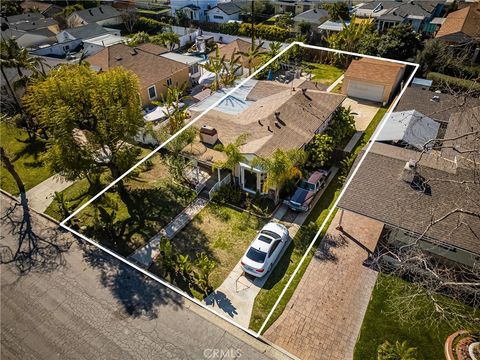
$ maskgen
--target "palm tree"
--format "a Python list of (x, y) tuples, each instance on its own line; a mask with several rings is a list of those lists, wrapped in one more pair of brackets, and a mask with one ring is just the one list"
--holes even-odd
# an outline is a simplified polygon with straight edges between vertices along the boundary
[(400, 343), (399, 341), (395, 341), (395, 346), (388, 341), (386, 341), (378, 347), (377, 354), (377, 360), (417, 360), (417, 349), (409, 346), (406, 340)]
[(240, 56), (236, 56), (236, 54), (232, 53), (229, 61), (227, 61), (223, 62), (223, 67), (224, 71), (222, 72), (220, 76), (222, 85), (227, 86), (232, 86), (238, 78), (237, 71), (242, 67), (239, 63)]
[(252, 42), (250, 47), (248, 51), (244, 52), (239, 51), (236, 53), (247, 58), (247, 63), (249, 71), (249, 75), (253, 74), (252, 73), (252, 68), (253, 70), (256, 66), (256, 60), (262, 57), (264, 51), (263, 50), (263, 42), (259, 42), (258, 44), (255, 44), (255, 38), (252, 38)]
[(218, 46), (214, 57), (209, 57), (208, 62), (200, 65), (206, 70), (214, 74), (215, 74), (215, 80), (213, 84), (212, 85), (211, 90), (214, 91), (218, 90), (220, 87), (220, 78), (221, 74), (224, 69), (225, 56), (224, 54), (221, 58), (219, 51)]
[(226, 160), (222, 162), (215, 162), (212, 167), (213, 170), (222, 169), (226, 169), (230, 170), (231, 174), (231, 180), (233, 185), (233, 181), (236, 167), (240, 162), (242, 162), (246, 160), (245, 156), (241, 152), (240, 148), (245, 142), (248, 134), (239, 135), (235, 141), (220, 149), (226, 156)]
[(174, 49), (175, 45), (179, 45), (180, 41), (179, 37), (176, 33), (172, 32), (165, 32), (150, 37), (150, 42), (159, 45), (166, 47), (171, 51)]
[(280, 149), (277, 149), (270, 158), (263, 158), (257, 157), (253, 159), (252, 166), (256, 167), (266, 172), (267, 177), (264, 183), (264, 187), (263, 191), (266, 192), (270, 189), (275, 189), (275, 202), (279, 201), (278, 200), (280, 190), (286, 182), (296, 177), (301, 177), (302, 173), (298, 166), (299, 165), (304, 163), (306, 159), (306, 155), (304, 151), (295, 149), (284, 151)]
[[(31, 77), (36, 78), (42, 78), (46, 76), (45, 66), (46, 66), (44, 59), (40, 57), (30, 56), (26, 48), (20, 48), (16, 41), (13, 39), (9, 39), (9, 40), (1, 42), (0, 68), (6, 84), (12, 95), (17, 106), (21, 109), (21, 105), (13, 89), (21, 86), (25, 86)], [(19, 78), (12, 86), (12, 85), (7, 78), (4, 69), (7, 68), (16, 68)], [(25, 69), (32, 74), (28, 76), (24, 73)]]

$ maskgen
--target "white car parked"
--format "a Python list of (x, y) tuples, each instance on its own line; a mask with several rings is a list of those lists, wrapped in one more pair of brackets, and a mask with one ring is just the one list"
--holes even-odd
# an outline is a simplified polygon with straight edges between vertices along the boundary
[(271, 270), (283, 249), (288, 242), (289, 235), (288, 230), (285, 226), (274, 222), (270, 222), (264, 226), (247, 250), (241, 261), (241, 268), (247, 273), (257, 277), (263, 277), (267, 272)]

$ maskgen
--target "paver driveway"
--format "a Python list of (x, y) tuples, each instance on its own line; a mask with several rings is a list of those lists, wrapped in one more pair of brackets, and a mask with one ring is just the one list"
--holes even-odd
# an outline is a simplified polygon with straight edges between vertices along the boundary
[(266, 338), (302, 359), (352, 359), (355, 344), (378, 273), (362, 265), (368, 256), (368, 251), (373, 251), (383, 228), (382, 223), (345, 211), (342, 220), (342, 225), (346, 234), (340, 233), (336, 228), (339, 222), (341, 211), (339, 210), (307, 269), (295, 292), (283, 313), (271, 327), (264, 334)]

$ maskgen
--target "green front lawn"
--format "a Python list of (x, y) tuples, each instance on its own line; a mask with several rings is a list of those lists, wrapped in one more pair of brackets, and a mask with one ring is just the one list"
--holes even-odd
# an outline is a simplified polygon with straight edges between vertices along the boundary
[(195, 260), (198, 253), (204, 252), (218, 264), (210, 276), (210, 280), (212, 288), (218, 288), (240, 260), (249, 245), (259, 231), (268, 220), (235, 209), (228, 206), (215, 203), (209, 203), (193, 220), (172, 239), (172, 244), (177, 252), (189, 255), (190, 259)]
[(345, 71), (341, 69), (332, 65), (322, 64), (317, 63), (305, 62), (304, 64), (307, 69), (307, 71), (311, 72), (313, 76), (312, 80), (328, 86), (334, 83)]
[[(71, 221), (71, 225), (80, 229), (83, 234), (105, 245), (124, 256), (127, 256), (150, 240), (154, 236), (190, 203), (196, 197), (193, 191), (172, 181), (167, 169), (160, 155), (156, 154), (152, 159), (150, 166), (142, 169), (136, 177), (125, 181), (126, 193), (121, 195), (113, 188), (105, 193), (81, 212)], [(106, 173), (101, 179), (101, 185), (92, 186), (84, 179), (77, 182), (62, 192), (66, 199), (71, 212), (100, 191), (111, 180)], [(66, 217), (59, 202), (54, 200), (45, 213), (61, 220)]]
[[(408, 323), (401, 322), (396, 316), (392, 315), (392, 310), (396, 305), (392, 300), (397, 292), (406, 295), (413, 290), (414, 285), (396, 277), (380, 273), (364, 318), (359, 338), (355, 347), (354, 358), (359, 360), (368, 359), (375, 359), (378, 346), (387, 340), (392, 343), (407, 341), (410, 347), (417, 347), (418, 360), (444, 359), (444, 342), (449, 335), (459, 329), (453, 328), (445, 321), (439, 319), (434, 326), (428, 321), (420, 321), (414, 326)], [(429, 312), (430, 303), (421, 304), (417, 300), (415, 305), (421, 307), (419, 314), (419, 321), (425, 312)], [(464, 311), (469, 312), (474, 310), (466, 306)]]
[[(1, 122), (0, 127), (0, 144), (5, 150), (10, 159), (13, 163), (15, 169), (24, 183), (26, 190), (29, 190), (54, 174), (46, 164), (46, 145), (44, 140), (38, 138), (35, 142), (29, 141), (27, 132)], [(4, 190), (14, 195), (18, 195), (19, 191), (13, 178), (4, 168), (0, 175), (0, 187)]]

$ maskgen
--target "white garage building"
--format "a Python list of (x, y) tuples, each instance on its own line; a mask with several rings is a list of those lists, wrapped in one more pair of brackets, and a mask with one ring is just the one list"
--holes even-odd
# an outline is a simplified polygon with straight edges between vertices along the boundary
[(349, 97), (378, 102), (387, 103), (392, 99), (400, 87), (405, 71), (405, 65), (381, 60), (365, 58), (357, 60), (353, 60), (345, 73), (342, 88), (342, 92)]

